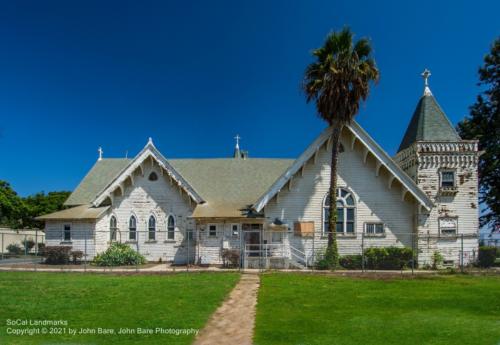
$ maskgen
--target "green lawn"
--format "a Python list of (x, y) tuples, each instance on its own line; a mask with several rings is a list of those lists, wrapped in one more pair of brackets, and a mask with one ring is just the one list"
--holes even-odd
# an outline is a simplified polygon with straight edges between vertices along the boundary
[(500, 344), (500, 277), (448, 276), (408, 279), (394, 278), (390, 280), (375, 280), (315, 275), (277, 273), (262, 276), (257, 311), (255, 345), (274, 344), (457, 344)]
[[(233, 288), (239, 277), (237, 273), (199, 273), (163, 275), (108, 275), (68, 273), (0, 272), (0, 344), (166, 344), (190, 344), (195, 335), (91, 335), (70, 335), (66, 334), (22, 336), (7, 335), (7, 319), (47, 320), (67, 320), (68, 324), (65, 328), (111, 328), (117, 331), (121, 328), (152, 328), (201, 329), (209, 317), (222, 302), (229, 291)], [(9, 326), (16, 329), (29, 328), (44, 328), (41, 326)], [(55, 332), (59, 332), (59, 327), (55, 327)]]

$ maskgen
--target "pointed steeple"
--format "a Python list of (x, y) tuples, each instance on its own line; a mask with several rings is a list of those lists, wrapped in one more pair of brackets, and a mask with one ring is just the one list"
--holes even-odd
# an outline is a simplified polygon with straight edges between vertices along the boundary
[(424, 92), (417, 105), (399, 148), (398, 152), (407, 148), (416, 141), (444, 141), (451, 142), (461, 140), (453, 126), (433, 96), (429, 86), (428, 80), (431, 74), (429, 70), (425, 69), (421, 76), (424, 78)]

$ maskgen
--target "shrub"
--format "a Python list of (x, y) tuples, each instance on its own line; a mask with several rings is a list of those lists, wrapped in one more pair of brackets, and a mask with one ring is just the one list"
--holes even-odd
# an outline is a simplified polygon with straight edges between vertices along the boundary
[(223, 249), (222, 251), (222, 255), (223, 263), (224, 267), (238, 267), (240, 262), (240, 254), (238, 250), (230, 249)]
[(493, 246), (481, 246), (480, 248), (479, 246), (478, 259), (478, 264), (480, 267), (487, 268), (493, 266), (495, 262), (497, 250), (497, 248)]
[(112, 243), (108, 249), (104, 252), (99, 254), (94, 258), (93, 263), (99, 266), (114, 266), (131, 265), (142, 264), (146, 263), (146, 259), (140, 254), (131, 248), (129, 245), (120, 243)]
[(364, 252), (366, 263), (367, 268), (372, 269), (401, 269), (406, 268), (410, 265), (413, 258), (413, 252), (410, 248), (402, 247), (385, 247), (383, 248), (367, 248)]
[(361, 269), (362, 267), (362, 255), (347, 255), (340, 258), (339, 261), (340, 266), (347, 269)]
[(73, 263), (76, 264), (81, 261), (81, 260), (83, 257), (83, 252), (78, 250), (76, 251), (71, 251), (70, 255), (71, 255)]
[(432, 261), (432, 269), (436, 270), (437, 269), (443, 264), (444, 259), (442, 255), (437, 251), (436, 250), (433, 254)]
[(26, 251), (26, 253), (28, 253), (33, 249), (35, 245), (35, 241), (34, 241), (31, 239), (26, 239), (22, 241), (22, 243)]
[(45, 258), (45, 263), (50, 264), (67, 264), (70, 258), (70, 254), (72, 247), (70, 246), (46, 246), (43, 251), (43, 255)]
[(9, 254), (15, 255), (19, 255), (24, 252), (23, 251), (23, 250), (19, 244), (9, 244), (6, 248)]

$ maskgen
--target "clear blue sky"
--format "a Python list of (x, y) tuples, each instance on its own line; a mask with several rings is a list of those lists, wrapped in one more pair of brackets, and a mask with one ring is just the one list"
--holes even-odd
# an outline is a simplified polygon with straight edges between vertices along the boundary
[(0, 179), (8, 180), (22, 196), (44, 190), (72, 190), (96, 161), (98, 145), (103, 147), (105, 157), (133, 156), (144, 146), (150, 135), (167, 158), (198, 157), (226, 157), (232, 153), (235, 133), (242, 135), (242, 147), (250, 151), (251, 157), (297, 157), (325, 126), (315, 115), (313, 106), (306, 105), (299, 88), (305, 66), (311, 61), (310, 51), (321, 45), (327, 32), (349, 25), (358, 37), (367, 36), (371, 39), (382, 78), (356, 119), (391, 154), (395, 153), (423, 88), (420, 74), (425, 67), (432, 69), (431, 90), (454, 124), (467, 113), (477, 94), (477, 69), (494, 38), (500, 34), (499, 1), (417, 1), (413, 3), (370, 1), (177, 1), (85, 1), (3, 1), (0, 5)]

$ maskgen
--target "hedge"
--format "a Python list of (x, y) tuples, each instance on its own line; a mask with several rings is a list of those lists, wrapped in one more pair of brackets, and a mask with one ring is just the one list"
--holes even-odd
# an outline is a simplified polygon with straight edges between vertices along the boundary
[(45, 258), (45, 263), (50, 264), (65, 264), (69, 263), (70, 258), (70, 254), (72, 247), (70, 246), (45, 246), (43, 251), (43, 255)]
[(479, 246), (478, 259), (478, 264), (480, 267), (487, 268), (493, 266), (495, 263), (497, 252), (497, 248), (493, 246), (481, 246), (480, 248)]

